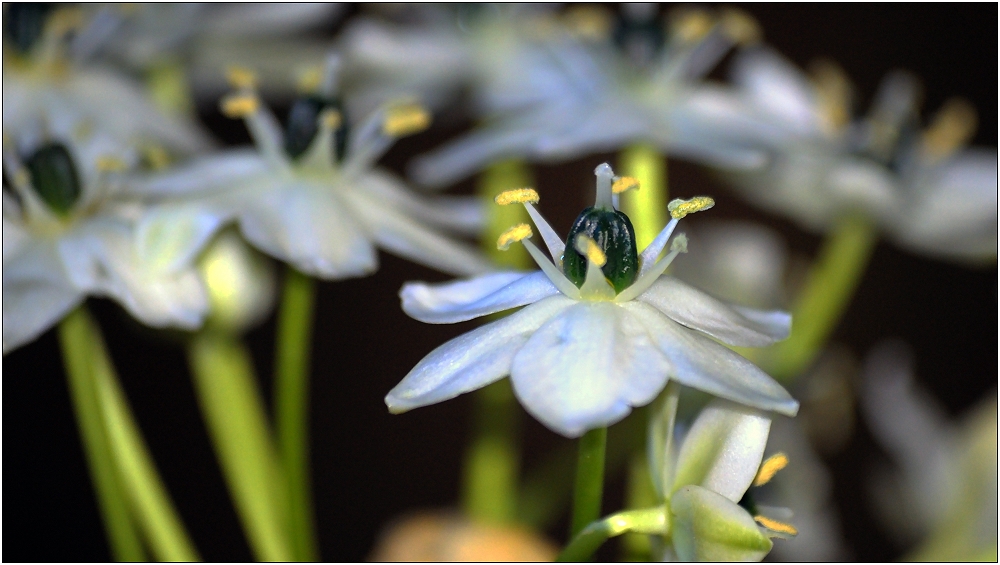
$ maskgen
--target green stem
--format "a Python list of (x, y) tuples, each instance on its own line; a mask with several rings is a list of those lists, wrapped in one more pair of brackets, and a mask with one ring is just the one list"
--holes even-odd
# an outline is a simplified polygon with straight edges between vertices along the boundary
[(135, 526), (130, 519), (125, 491), (115, 467), (107, 432), (104, 425), (93, 373), (91, 338), (89, 319), (84, 305), (70, 312), (60, 323), (58, 330), (69, 390), (93, 484), (95, 489), (112, 556), (116, 561), (145, 561), (147, 558)]
[(789, 338), (775, 345), (765, 358), (769, 372), (781, 382), (788, 383), (809, 367), (817, 355), (823, 348), (847, 307), (865, 271), (872, 254), (878, 236), (873, 220), (861, 213), (844, 215), (828, 233), (817, 258), (797, 299), (792, 312), (793, 318), (792, 330)]
[(621, 208), (631, 220), (635, 230), (638, 249), (644, 249), (667, 223), (668, 181), (668, 170), (665, 158), (654, 145), (643, 143), (638, 143), (629, 146), (623, 150), (620, 156), (621, 174), (634, 177), (639, 180), (640, 186), (638, 190), (631, 190), (621, 195)]
[(600, 516), (602, 503), (605, 459), (607, 436), (607, 427), (601, 427), (587, 432), (580, 438), (571, 525), (571, 535), (575, 536)]
[(275, 375), (275, 416), (278, 447), (282, 458), (286, 479), (292, 549), (296, 559), (309, 561), (318, 559), (310, 491), (308, 423), (308, 412), (311, 336), (316, 289), (315, 280), (288, 266), (278, 321)]
[(555, 561), (562, 562), (582, 562), (590, 559), (595, 551), (606, 541), (612, 537), (618, 536), (628, 532), (651, 535), (664, 535), (667, 530), (667, 520), (665, 506), (625, 511), (613, 514), (599, 521), (594, 521), (581, 530), (560, 554)]
[(293, 557), (286, 527), (286, 489), (276, 448), (266, 419), (264, 405), (259, 395), (250, 357), (244, 346), (230, 336), (203, 330), (193, 337), (188, 352), (195, 388), (207, 427), (232, 498), (251, 547), (257, 559), (264, 561), (291, 561)]

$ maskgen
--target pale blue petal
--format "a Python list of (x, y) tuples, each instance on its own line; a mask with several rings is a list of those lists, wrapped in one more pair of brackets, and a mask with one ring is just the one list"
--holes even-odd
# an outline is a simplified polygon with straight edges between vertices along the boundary
[(415, 283), (406, 283), (400, 291), (403, 309), (409, 316), (426, 323), (454, 323), (537, 302), (544, 298), (558, 294), (558, 290), (542, 271), (529, 273), (517, 272), (503, 272), (486, 274), (475, 278), (439, 284)]

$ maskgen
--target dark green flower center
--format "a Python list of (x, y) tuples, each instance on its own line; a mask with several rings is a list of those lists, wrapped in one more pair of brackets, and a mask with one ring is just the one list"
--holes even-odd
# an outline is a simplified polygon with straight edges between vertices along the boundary
[(311, 145), (320, 129), (318, 121), (320, 115), (324, 110), (331, 109), (338, 111), (341, 115), (340, 125), (334, 132), (334, 159), (338, 162), (342, 161), (345, 154), (348, 130), (348, 125), (340, 100), (333, 98), (324, 98), (314, 95), (299, 98), (293, 104), (288, 115), (288, 122), (285, 130), (284, 145), (286, 153), (293, 159), (297, 159), (303, 155)]
[(587, 270), (587, 259), (576, 250), (575, 243), (578, 235), (585, 235), (593, 239), (606, 255), (607, 261), (602, 268), (603, 275), (610, 281), (617, 294), (635, 282), (638, 272), (638, 257), (634, 229), (628, 217), (620, 211), (592, 207), (588, 207), (578, 217), (570, 229), (563, 258), (563, 270), (568, 279), (578, 287), (582, 286), (586, 278)]
[(3, 18), (3, 35), (21, 53), (28, 53), (42, 34), (47, 16), (56, 5), (52, 3), (5, 3)]
[(67, 215), (80, 197), (81, 191), (78, 174), (72, 158), (68, 150), (64, 145), (57, 143), (50, 143), (41, 147), (25, 160), (25, 165), (31, 176), (32, 186), (44, 202), (55, 212), (61, 215)]

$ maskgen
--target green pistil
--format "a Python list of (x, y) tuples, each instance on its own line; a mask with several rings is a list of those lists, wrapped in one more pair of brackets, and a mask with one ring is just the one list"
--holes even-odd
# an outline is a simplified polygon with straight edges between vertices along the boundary
[(577, 287), (581, 287), (586, 279), (587, 267), (587, 259), (576, 251), (574, 243), (578, 235), (585, 235), (593, 239), (607, 256), (607, 261), (602, 268), (602, 271), (617, 293), (630, 286), (638, 276), (638, 257), (633, 226), (628, 217), (620, 211), (589, 207), (579, 215), (569, 232), (563, 262), (564, 273)]
[(33, 187), (45, 203), (57, 214), (65, 216), (70, 212), (80, 196), (81, 190), (79, 179), (73, 160), (64, 144), (50, 143), (36, 150), (24, 163), (30, 174)]

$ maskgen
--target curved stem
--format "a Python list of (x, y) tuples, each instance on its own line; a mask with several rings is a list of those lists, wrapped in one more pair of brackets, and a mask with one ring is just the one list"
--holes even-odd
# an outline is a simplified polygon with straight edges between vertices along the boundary
[(571, 535), (575, 536), (600, 516), (603, 493), (604, 472), (607, 437), (607, 427), (601, 427), (587, 432), (580, 438), (571, 525)]
[(594, 521), (581, 530), (559, 555), (555, 561), (562, 562), (582, 562), (590, 559), (593, 554), (604, 542), (613, 537), (629, 532), (652, 535), (662, 535), (666, 533), (668, 527), (665, 506), (625, 511), (613, 514), (599, 521)]
[(314, 279), (288, 266), (278, 321), (275, 375), (275, 418), (278, 447), (282, 460), (287, 484), (291, 541), (295, 558), (299, 560), (317, 560), (317, 552), (310, 490), (308, 416), (310, 354), (316, 287)]

